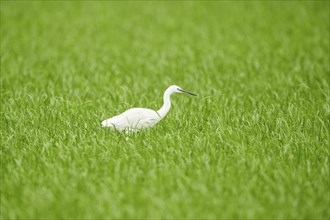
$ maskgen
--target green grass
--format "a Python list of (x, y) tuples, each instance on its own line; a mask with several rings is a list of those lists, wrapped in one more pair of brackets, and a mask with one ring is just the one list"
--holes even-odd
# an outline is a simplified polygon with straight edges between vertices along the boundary
[[(309, 218), (330, 219), (329, 168), (329, 1), (187, 2), (17, 2), (1, 1), (1, 218), (251, 218)], [(166, 118), (152, 129), (144, 131), (125, 140), (126, 136), (100, 127), (101, 121), (132, 107), (161, 108), (163, 91), (171, 84), (176, 84), (187, 90), (198, 93), (198, 97), (172, 95), (172, 108)]]

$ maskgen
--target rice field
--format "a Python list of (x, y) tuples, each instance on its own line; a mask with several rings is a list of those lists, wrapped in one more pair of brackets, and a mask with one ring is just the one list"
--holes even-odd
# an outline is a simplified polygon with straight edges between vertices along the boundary
[[(1, 121), (1, 208), (0, 213), (1, 219), (97, 219), (288, 219), (330, 219), (329, 134), (330, 129), (329, 53), (329, 1), (209, 1), (165, 2), (125, 1), (121, 2), (61, 1), (1, 1)], [(165, 88), (174, 84), (198, 94), (197, 98), (176, 93), (171, 97), (172, 107), (168, 115), (155, 127), (130, 136), (101, 128), (101, 121), (133, 107), (160, 109)]]

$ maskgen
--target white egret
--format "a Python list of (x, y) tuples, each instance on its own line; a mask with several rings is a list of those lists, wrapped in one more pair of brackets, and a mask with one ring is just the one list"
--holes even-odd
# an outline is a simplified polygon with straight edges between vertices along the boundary
[(149, 109), (143, 108), (134, 108), (127, 110), (121, 114), (108, 119), (102, 121), (102, 127), (108, 127), (114, 130), (129, 132), (134, 132), (146, 128), (151, 128), (166, 116), (166, 115), (170, 109), (171, 105), (170, 96), (174, 93), (185, 93), (190, 95), (197, 96), (196, 94), (187, 91), (182, 89), (179, 86), (173, 85), (168, 87), (165, 92), (163, 98), (164, 103), (162, 107), (157, 111)]

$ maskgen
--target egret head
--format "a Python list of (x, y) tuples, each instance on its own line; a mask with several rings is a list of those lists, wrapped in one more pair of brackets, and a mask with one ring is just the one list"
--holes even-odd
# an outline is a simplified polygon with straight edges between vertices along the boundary
[(197, 96), (197, 95), (191, 92), (184, 90), (180, 87), (175, 85), (170, 86), (168, 89), (170, 92), (171, 93), (185, 93), (190, 95)]

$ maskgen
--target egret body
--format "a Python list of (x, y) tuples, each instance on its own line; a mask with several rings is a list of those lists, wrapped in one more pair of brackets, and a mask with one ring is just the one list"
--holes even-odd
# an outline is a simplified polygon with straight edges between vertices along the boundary
[(132, 131), (137, 131), (141, 129), (148, 128), (152, 127), (165, 117), (170, 109), (171, 105), (170, 96), (174, 93), (184, 93), (195, 96), (197, 95), (182, 89), (179, 86), (173, 85), (166, 89), (163, 98), (164, 103), (162, 107), (158, 111), (144, 108), (134, 108), (127, 110), (121, 114), (108, 119), (102, 121), (102, 127), (109, 127), (109, 128), (127, 132)]

